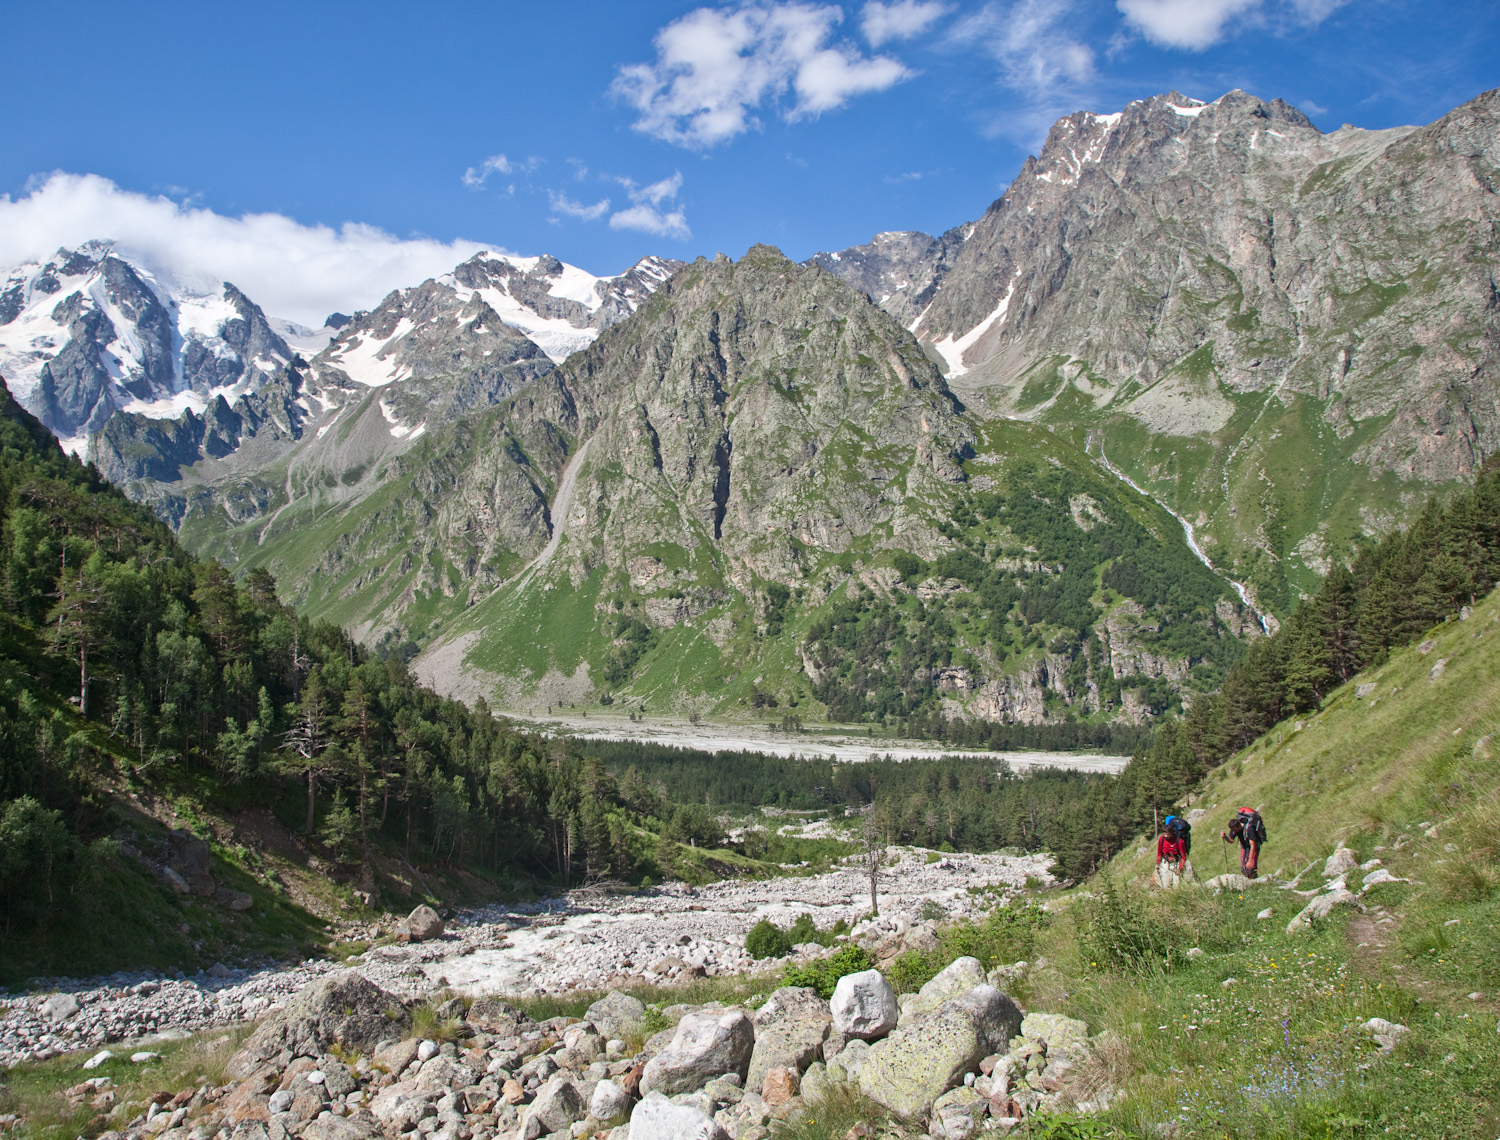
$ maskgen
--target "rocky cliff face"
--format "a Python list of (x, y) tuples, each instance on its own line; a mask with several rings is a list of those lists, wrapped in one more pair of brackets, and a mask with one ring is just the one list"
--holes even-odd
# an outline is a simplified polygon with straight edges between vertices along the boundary
[(1215, 558), (1280, 608), (1358, 532), (1394, 524), (1434, 487), (1469, 476), (1478, 458), (1500, 444), (1500, 313), (1491, 272), (1500, 211), (1500, 93), (1489, 92), (1427, 127), (1322, 134), (1296, 109), (1234, 91), (1207, 105), (1173, 92), (1106, 115), (1079, 113), (1058, 121), (1042, 148), (983, 217), (911, 260), (922, 239), (908, 235), (882, 260), (881, 244), (819, 259), (906, 320), (913, 308), (885, 279), (924, 281), (931, 300), (911, 323), (921, 340), (944, 358), (950, 385), (976, 410), (1037, 419), (1096, 439), (1120, 467), (1200, 526)]
[(228, 282), (216, 294), (172, 292), (147, 271), (117, 255), (109, 242), (90, 242), (75, 251), (60, 250), (44, 263), (19, 267), (9, 274), (0, 293), (0, 364), (23, 403), (59, 436), (72, 439), (100, 429), (117, 410), (152, 410), (156, 415), (181, 413), (182, 407), (153, 406), (173, 402), (202, 409), (214, 393), (257, 388), (261, 378), (289, 365), (295, 355), (254, 303)]

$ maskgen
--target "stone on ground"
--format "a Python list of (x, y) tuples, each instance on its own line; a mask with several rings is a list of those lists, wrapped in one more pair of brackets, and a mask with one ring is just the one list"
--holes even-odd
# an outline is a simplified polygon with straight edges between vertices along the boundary
[(1319, 895), (1311, 900), (1287, 925), (1286, 931), (1290, 936), (1309, 929), (1314, 923), (1326, 918), (1339, 905), (1351, 905), (1363, 911), (1364, 907), (1354, 894), (1344, 889), (1338, 889)]
[(598, 1082), (593, 1091), (589, 1105), (589, 1115), (600, 1121), (609, 1121), (626, 1114), (630, 1106), (630, 1097), (626, 1091), (612, 1080), (607, 1078)]
[(986, 981), (984, 968), (977, 958), (966, 956), (956, 959), (920, 988), (917, 994), (904, 996), (899, 1003), (902, 1019), (919, 1016), (937, 1009), (946, 1001), (970, 990)]
[(960, 1086), (944, 1094), (936, 1100), (930, 1115), (929, 1133), (940, 1140), (970, 1140), (979, 1133), (989, 1109), (989, 1101), (970, 1087)]
[(568, 1129), (574, 1122), (585, 1118), (588, 1108), (574, 1081), (569, 1077), (558, 1075), (549, 1079), (538, 1092), (526, 1111), (521, 1127), (521, 1140), (535, 1140), (535, 1137)]
[(1007, 1047), (1011, 1038), (1018, 1035), (1023, 1017), (1013, 1002), (994, 987), (984, 983), (945, 1003), (932, 1013), (914, 1018), (903, 1017), (903, 1024), (886, 1039), (872, 1046), (859, 1074), (860, 1092), (910, 1123), (926, 1118), (937, 1098), (962, 1081), (965, 1074), (976, 1070), (984, 1058)]
[(641, 1081), (643, 1093), (660, 1092), (668, 1096), (699, 1089), (714, 1077), (733, 1072), (744, 1078), (747, 1073), (755, 1041), (755, 1030), (749, 1018), (739, 1010), (684, 1015), (667, 1045), (646, 1064)]
[(830, 1005), (834, 1030), (843, 1037), (869, 1041), (884, 1037), (895, 1028), (900, 1016), (900, 1009), (893, 989), (878, 970), (873, 969), (843, 976), (837, 983)]
[(419, 942), (439, 938), (444, 932), (444, 923), (440, 916), (429, 906), (423, 904), (415, 908), (401, 925), (401, 929), (412, 942)]
[(674, 1104), (658, 1092), (651, 1092), (637, 1104), (632, 1113), (629, 1126), (630, 1140), (729, 1140), (728, 1133), (711, 1118), (697, 1108)]
[(49, 1021), (56, 1022), (65, 1021), (78, 1013), (80, 1007), (78, 1001), (72, 994), (59, 993), (51, 996), (42, 1004), (42, 1013)]
[(1333, 854), (1329, 856), (1325, 862), (1323, 873), (1324, 879), (1333, 879), (1353, 871), (1358, 867), (1358, 859), (1354, 852), (1346, 847), (1340, 845)]
[(624, 1039), (634, 1034), (644, 1034), (646, 1008), (641, 1001), (615, 989), (588, 1007), (584, 1019), (593, 1023), (605, 1038)]
[(758, 1088), (773, 1068), (789, 1069), (800, 1075), (813, 1062), (821, 1057), (822, 1046), (830, 1031), (831, 1019), (828, 1005), (811, 988), (783, 987), (774, 992), (753, 1016), (754, 1046), (745, 1080), (745, 1088)]
[(403, 1036), (411, 1017), (400, 1000), (351, 969), (317, 980), (293, 996), (279, 1014), (262, 1025), (230, 1061), (225, 1072), (239, 1080), (262, 1063), (280, 1055), (285, 1049), (293, 1056), (319, 1057), (337, 1045), (368, 1054), (387, 1039)]

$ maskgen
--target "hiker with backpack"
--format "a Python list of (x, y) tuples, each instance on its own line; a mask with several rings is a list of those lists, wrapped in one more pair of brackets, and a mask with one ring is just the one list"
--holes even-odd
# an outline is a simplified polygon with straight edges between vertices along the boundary
[(1187, 821), (1176, 815), (1168, 815), (1158, 839), (1155, 879), (1159, 886), (1174, 887), (1189, 875), (1188, 857), (1191, 849), (1191, 828)]
[(1241, 807), (1225, 831), (1221, 833), (1221, 840), (1226, 842), (1232, 840), (1238, 841), (1241, 848), (1240, 864), (1242, 873), (1246, 878), (1253, 879), (1257, 877), (1257, 868), (1260, 849), (1267, 840), (1266, 826), (1257, 810), (1247, 807)]

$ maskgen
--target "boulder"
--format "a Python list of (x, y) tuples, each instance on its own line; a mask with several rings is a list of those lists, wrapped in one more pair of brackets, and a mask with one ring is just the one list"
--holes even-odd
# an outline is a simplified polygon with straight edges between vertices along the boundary
[(932, 1136), (945, 1140), (970, 1140), (978, 1134), (989, 1109), (989, 1101), (971, 1087), (960, 1086), (944, 1094), (935, 1101), (930, 1116), (929, 1131)]
[(745, 1078), (754, 1047), (755, 1031), (751, 1020), (740, 1010), (684, 1015), (666, 1046), (646, 1064), (640, 1086), (643, 1093), (658, 1092), (669, 1095), (697, 1090), (714, 1077), (733, 1072)]
[(956, 959), (925, 984), (915, 995), (907, 995), (899, 1002), (902, 1018), (915, 1017), (935, 1010), (946, 1001), (987, 982), (985, 971), (978, 959), (966, 956)]
[(589, 1105), (589, 1115), (602, 1122), (609, 1121), (626, 1114), (630, 1106), (630, 1098), (626, 1091), (612, 1080), (606, 1078), (598, 1082), (592, 1094)]
[(830, 1004), (833, 1029), (844, 1038), (874, 1040), (885, 1036), (895, 1028), (900, 1016), (900, 1009), (893, 989), (878, 970), (873, 969), (843, 976), (838, 980)]
[(478, 1029), (498, 1037), (514, 1037), (535, 1023), (522, 1011), (497, 998), (481, 998), (471, 1003), (465, 1015), (468, 1023)]
[(404, 1034), (410, 1024), (410, 1016), (400, 999), (375, 985), (356, 971), (347, 970), (316, 980), (289, 999), (281, 1012), (260, 1026), (225, 1068), (228, 1075), (240, 1080), (264, 1062), (287, 1051), (293, 1056), (319, 1057), (337, 1045), (370, 1054), (381, 1043)]
[(1338, 889), (1316, 896), (1287, 924), (1286, 931), (1290, 936), (1311, 928), (1314, 922), (1324, 919), (1339, 905), (1351, 905), (1362, 911), (1365, 909), (1354, 894), (1345, 889)]
[(646, 1008), (640, 1000), (615, 990), (590, 1005), (585, 1014), (585, 1019), (593, 1023), (606, 1039), (623, 1039), (644, 1033)]
[(886, 1039), (870, 1047), (868, 1059), (860, 1066), (859, 1091), (906, 1121), (915, 1122), (926, 1118), (937, 1098), (962, 1081), (965, 1074), (976, 1070), (984, 1058), (1007, 1047), (1010, 1039), (1019, 1033), (1023, 1015), (1011, 1000), (992, 986), (983, 983), (928, 1014), (910, 1019), (903, 1017), (902, 1025)]
[(651, 1092), (635, 1106), (629, 1124), (629, 1140), (729, 1140), (729, 1135), (720, 1125), (697, 1108), (674, 1104), (658, 1092)]
[(754, 1029), (754, 1047), (745, 1077), (745, 1087), (758, 1089), (772, 1068), (787, 1068), (800, 1075), (811, 1063), (821, 1057), (822, 1044), (829, 1034), (832, 1023), (828, 1005), (811, 988), (783, 987), (774, 992), (751, 1019)]
[(67, 1020), (77, 1014), (80, 1008), (79, 1002), (72, 994), (59, 993), (53, 995), (45, 1000), (42, 1005), (41, 1012), (48, 1021), (59, 1023)]
[(215, 900), (232, 911), (241, 912), (250, 910), (253, 905), (253, 897), (245, 892), (226, 887), (219, 887), (213, 893)]
[(572, 1078), (559, 1075), (551, 1078), (539, 1090), (523, 1116), (521, 1124), (521, 1140), (535, 1140), (535, 1137), (568, 1129), (575, 1122), (587, 1116), (588, 1106)]
[(1354, 852), (1346, 847), (1340, 845), (1333, 854), (1329, 856), (1325, 862), (1323, 873), (1324, 879), (1333, 879), (1353, 871), (1358, 867), (1358, 859)]
[(440, 938), (444, 932), (444, 923), (440, 916), (430, 907), (424, 904), (416, 907), (400, 925), (397, 933), (404, 934), (411, 942), (418, 942)]
[(191, 893), (200, 897), (213, 897), (217, 885), (210, 872), (211, 860), (211, 850), (209, 844), (186, 829), (174, 829), (168, 833), (168, 847), (166, 867), (177, 874), (187, 885)]
[(1023, 1018), (1020, 1028), (1020, 1036), (1030, 1041), (1045, 1042), (1049, 1058), (1061, 1054), (1065, 1054), (1079, 1061), (1090, 1053), (1088, 1026), (1083, 1021), (1058, 1014), (1030, 1013)]
[(829, 1079), (846, 1083), (857, 1084), (862, 1067), (869, 1057), (870, 1045), (864, 1039), (852, 1039), (836, 1056), (826, 1063)]
[(798, 1093), (800, 1087), (799, 1074), (795, 1069), (784, 1067), (773, 1067), (766, 1072), (760, 1090), (763, 1100), (772, 1107), (778, 1107), (791, 1101)]

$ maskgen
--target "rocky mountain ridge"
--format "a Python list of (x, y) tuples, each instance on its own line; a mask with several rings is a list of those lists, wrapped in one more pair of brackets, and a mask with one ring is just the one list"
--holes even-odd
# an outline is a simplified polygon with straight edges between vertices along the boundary
[(1119, 113), (1067, 115), (983, 217), (936, 240), (913, 234), (883, 234), (867, 247), (815, 257), (912, 327), (966, 403), (980, 413), (1037, 419), (1104, 448), (1129, 475), (1196, 524), (1218, 565), (1258, 590), (1267, 608), (1281, 609), (1360, 533), (1387, 528), (1411, 514), (1430, 490), (1466, 478), (1500, 440), (1500, 315), (1492, 280), (1500, 206), (1500, 92), (1487, 92), (1426, 127), (1320, 132), (1296, 108), (1233, 91), (1208, 104), (1174, 92), (1133, 103)]

